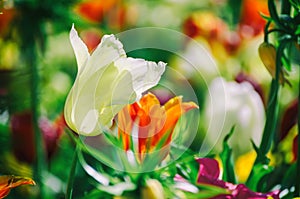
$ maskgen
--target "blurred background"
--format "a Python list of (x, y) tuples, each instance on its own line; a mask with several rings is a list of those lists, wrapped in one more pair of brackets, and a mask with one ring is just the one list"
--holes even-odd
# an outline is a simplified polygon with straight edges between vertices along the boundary
[[(199, 106), (200, 115), (199, 124), (189, 147), (195, 151), (217, 153), (221, 151), (223, 138), (234, 124), (236, 126), (235, 133), (229, 143), (233, 149), (238, 178), (242, 183), (249, 173), (242, 158), (254, 162), (254, 153), (250, 140), (259, 145), (264, 125), (266, 104), (270, 82), (272, 77), (259, 58), (258, 47), (263, 41), (263, 31), (266, 21), (262, 16), (269, 16), (267, 2), (263, 0), (127, 0), (64, 0), (60, 1), (46, 0), (1, 0), (0, 5), (0, 156), (0, 174), (13, 174), (35, 178), (35, 172), (40, 170), (46, 189), (45, 198), (64, 198), (65, 190), (75, 146), (72, 140), (65, 131), (66, 127), (63, 116), (64, 102), (77, 73), (77, 66), (68, 35), (73, 23), (91, 53), (105, 34), (118, 34), (122, 42), (123, 32), (137, 28), (155, 27), (165, 30), (167, 34), (144, 34), (134, 40), (124, 40), (125, 51), (130, 44), (139, 40), (157, 43), (165, 43), (175, 51), (151, 48), (128, 50), (126, 55), (154, 61), (163, 61), (168, 63), (166, 72), (162, 78), (162, 83), (151, 91), (159, 96), (163, 103), (174, 95), (184, 95), (184, 101), (196, 99)], [(278, 166), (278, 173), (283, 170), (285, 165), (292, 164), (296, 158), (296, 144), (297, 96), (299, 77), (299, 53), (299, 44), (289, 46), (289, 54), (292, 58), (288, 76), (289, 81), (281, 90), (279, 113), (280, 122), (276, 133), (271, 161)], [(83, 169), (78, 166), (73, 197), (82, 198), (85, 193), (92, 191), (95, 187)], [(8, 198), (35, 198), (39, 196), (39, 187), (24, 186), (12, 191)], [(37, 155), (45, 158), (42, 164), (37, 164)], [(185, 92), (186, 83), (193, 89), (192, 93)], [(185, 36), (173, 37), (168, 31)], [(35, 130), (41, 134), (34, 134)]]

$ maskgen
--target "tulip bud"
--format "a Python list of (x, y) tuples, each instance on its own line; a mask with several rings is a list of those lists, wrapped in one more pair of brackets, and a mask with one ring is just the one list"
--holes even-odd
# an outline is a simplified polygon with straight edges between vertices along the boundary
[[(276, 50), (275, 46), (269, 43), (265, 42), (263, 42), (259, 47), (258, 52), (259, 50), (259, 55), (263, 63), (273, 78), (275, 78), (276, 72)], [(286, 83), (291, 86), (290, 82), (284, 77), (284, 72), (281, 67), (279, 77), (280, 84), (281, 83), (283, 86), (285, 82)]]
[(263, 42), (259, 47), (258, 52), (259, 50), (259, 55), (263, 63), (269, 72), (272, 76), (274, 78), (275, 78), (276, 64), (276, 49), (273, 45), (269, 43)]
[(140, 198), (145, 199), (161, 199), (165, 198), (163, 188), (161, 184), (158, 180), (154, 179), (150, 179), (146, 181), (146, 186), (142, 188), (141, 195), (142, 197)]

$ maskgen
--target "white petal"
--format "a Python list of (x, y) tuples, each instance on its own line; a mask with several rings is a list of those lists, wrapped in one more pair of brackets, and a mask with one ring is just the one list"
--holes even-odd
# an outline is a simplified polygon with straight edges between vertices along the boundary
[(141, 97), (142, 93), (149, 89), (157, 84), (161, 77), (165, 69), (166, 63), (162, 62), (157, 63), (149, 61), (145, 61), (144, 59), (124, 58), (121, 58), (115, 62), (116, 67), (121, 71), (126, 70), (130, 72), (132, 76), (132, 82), (133, 88), (136, 92), (137, 100)]
[(88, 111), (88, 112), (85, 116), (80, 126), (79, 132), (83, 132), (87, 135), (92, 135), (93, 131), (94, 132), (98, 122), (98, 111), (94, 109), (92, 109)]
[(121, 42), (116, 39), (114, 35), (105, 35), (92, 55), (90, 56), (85, 45), (79, 37), (73, 26), (70, 34), (70, 38), (76, 57), (79, 71), (73, 86), (67, 98), (64, 112), (67, 123), (73, 130), (80, 134), (87, 136), (92, 136), (100, 134), (102, 130), (111, 126), (112, 118), (125, 106), (132, 103), (139, 98), (144, 91), (156, 85), (165, 69), (165, 63), (159, 62), (158, 64), (140, 59), (127, 58)]
[(122, 57), (126, 57), (126, 54), (120, 41), (116, 39), (114, 35), (104, 35), (102, 38), (100, 43), (92, 54), (88, 63), (87, 64), (88, 70), (86, 70), (87, 74), (82, 74), (86, 77), (87, 77), (91, 75), (98, 70), (112, 63), (118, 59)]
[(87, 61), (88, 60), (90, 55), (89, 54), (87, 46), (84, 43), (79, 37), (77, 32), (74, 27), (74, 23), (73, 25), (69, 35), (70, 39), (75, 55), (77, 62), (78, 69), (78, 73), (79, 75), (82, 71), (84, 67), (84, 65)]

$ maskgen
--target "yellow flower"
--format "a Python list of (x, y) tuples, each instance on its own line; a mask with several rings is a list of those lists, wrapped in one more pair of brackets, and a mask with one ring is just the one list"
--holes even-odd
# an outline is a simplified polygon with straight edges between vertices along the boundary
[(93, 53), (90, 55), (86, 46), (78, 36), (76, 31), (73, 26), (70, 32), (70, 39), (76, 58), (78, 67), (78, 71), (76, 79), (66, 101), (64, 113), (67, 124), (71, 129), (80, 134), (87, 136), (92, 136), (100, 134), (105, 129), (110, 127), (113, 118), (123, 107), (140, 99), (143, 92), (156, 85), (165, 69), (166, 64), (162, 62), (156, 63), (141, 59), (127, 58), (121, 42), (116, 39), (114, 35), (104, 35), (100, 43)]
[(257, 155), (256, 156), (256, 152), (253, 150), (249, 152), (242, 155), (238, 157), (235, 163), (235, 172), (238, 178), (239, 182), (245, 182), (247, 179), (250, 173), (255, 160)]
[(141, 198), (144, 199), (164, 199), (164, 193), (163, 188), (161, 184), (158, 180), (154, 179), (150, 179), (146, 181), (146, 186), (142, 188), (141, 193)]

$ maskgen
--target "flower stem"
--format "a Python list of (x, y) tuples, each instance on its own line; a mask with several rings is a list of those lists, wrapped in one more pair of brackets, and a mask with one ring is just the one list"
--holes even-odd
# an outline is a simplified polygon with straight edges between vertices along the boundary
[(33, 121), (34, 136), (34, 140), (36, 152), (36, 157), (34, 169), (35, 180), (40, 187), (40, 198), (43, 198), (44, 194), (44, 186), (42, 180), (42, 175), (45, 164), (45, 159), (43, 143), (42, 135), (39, 128), (38, 124), (39, 114), (38, 108), (39, 104), (38, 89), (38, 84), (39, 78), (36, 60), (36, 52), (34, 43), (32, 46), (27, 46), (26, 51), (26, 55), (27, 63), (30, 67), (31, 73), (31, 108), (33, 116)]
[(65, 199), (70, 199), (72, 198), (73, 188), (74, 181), (76, 173), (76, 169), (78, 160), (78, 155), (77, 153), (79, 149), (79, 146), (76, 142), (76, 147), (73, 158), (71, 167), (69, 176), (67, 186)]
[(281, 0), (281, 14), (283, 14), (290, 15), (291, 9), (291, 5), (289, 0)]
[(295, 189), (294, 196), (297, 197), (295, 196), (300, 196), (300, 80), (298, 83), (298, 138), (297, 142), (298, 146), (297, 155), (297, 159), (296, 174)]

